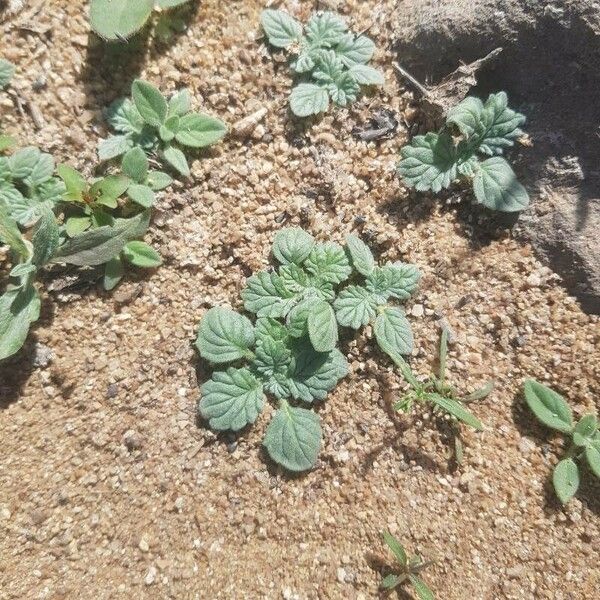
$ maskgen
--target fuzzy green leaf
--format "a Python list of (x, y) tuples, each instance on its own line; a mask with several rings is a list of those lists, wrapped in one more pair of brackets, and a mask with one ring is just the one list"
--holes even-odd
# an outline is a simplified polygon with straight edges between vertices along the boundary
[(409, 578), (420, 600), (436, 600), (432, 592), (429, 588), (418, 576), (411, 573), (409, 574)]
[(32, 322), (36, 321), (39, 317), (40, 309), (40, 301), (39, 296), (32, 283), (27, 283), (22, 287), (8, 290), (0, 298), (0, 361), (16, 353), (24, 344)]
[(483, 426), (479, 420), (459, 402), (450, 398), (439, 395), (440, 394), (431, 393), (426, 396), (437, 406), (466, 424), (477, 430), (482, 430)]
[(136, 107), (142, 117), (147, 124), (157, 129), (165, 122), (168, 110), (168, 105), (166, 100), (158, 89), (150, 83), (137, 79), (132, 83), (132, 97)]
[(400, 576), (393, 574), (389, 574), (385, 576), (380, 585), (382, 589), (387, 590), (391, 590), (395, 588), (406, 579), (406, 575)]
[(283, 401), (280, 408), (276, 412), (267, 429), (263, 443), (272, 459), (290, 471), (303, 471), (311, 468), (315, 465), (321, 446), (321, 431), (319, 417), (313, 411), (301, 408), (294, 407)]
[(276, 341), (280, 341), (287, 342), (289, 335), (289, 331), (284, 325), (275, 319), (267, 317), (260, 317), (256, 320), (255, 327), (255, 332), (257, 343), (260, 343), (266, 339), (270, 339)]
[(8, 158), (8, 164), (13, 178), (23, 180), (29, 176), (40, 159), (41, 153), (39, 149), (34, 147), (28, 147), (18, 150)]
[(102, 264), (118, 255), (128, 242), (143, 236), (149, 225), (150, 211), (145, 211), (136, 216), (128, 219), (116, 219), (113, 226), (108, 225), (87, 231), (66, 241), (56, 252), (51, 262), (72, 264), (81, 266)]
[(60, 164), (57, 168), (58, 175), (64, 183), (66, 188), (66, 199), (73, 201), (83, 199), (83, 193), (87, 188), (87, 184), (84, 177), (77, 171), (68, 165), (64, 164)]
[(159, 191), (164, 189), (171, 185), (173, 180), (171, 176), (166, 173), (159, 171), (149, 171), (146, 183), (153, 191)]
[(340, 42), (347, 30), (347, 26), (344, 20), (333, 12), (313, 13), (306, 26), (306, 36), (312, 47), (328, 48)]
[(292, 263), (300, 266), (308, 257), (315, 244), (314, 238), (308, 233), (301, 228), (293, 227), (291, 228), (284, 228), (276, 233), (274, 240), (272, 252), (275, 257), (280, 263), (285, 265)]
[(403, 310), (398, 308), (384, 307), (377, 317), (374, 324), (374, 333), (379, 346), (385, 352), (389, 355), (407, 355), (411, 353), (413, 348), (413, 336), (410, 324)]
[(362, 240), (356, 236), (351, 234), (346, 237), (346, 246), (349, 253), (352, 264), (357, 271), (366, 277), (372, 273), (376, 265), (375, 260), (371, 251), (367, 245)]
[(163, 263), (159, 253), (143, 241), (134, 240), (127, 243), (123, 248), (122, 253), (124, 258), (133, 265), (142, 268), (154, 268), (159, 266)]
[(34, 228), (32, 237), (33, 253), (32, 262), (37, 266), (42, 266), (51, 260), (59, 244), (60, 234), (59, 227), (54, 214), (48, 205), (40, 204), (40, 217)]
[(302, 25), (288, 14), (280, 10), (267, 9), (262, 11), (261, 16), (261, 24), (268, 38), (270, 44), (278, 48), (284, 48), (295, 42), (299, 41), (302, 36)]
[(373, 285), (373, 290), (383, 294), (387, 297), (393, 297), (403, 301), (407, 299), (416, 291), (421, 277), (421, 273), (415, 265), (406, 263), (397, 262), (384, 265), (381, 269), (386, 279), (386, 286), (384, 290), (376, 290), (373, 280), (367, 280), (366, 285), (369, 290)]
[(279, 275), (263, 271), (251, 276), (247, 281), (246, 286), (242, 292), (242, 296), (245, 309), (260, 316), (277, 318), (284, 317), (289, 311), (293, 303), (293, 294), (286, 289)]
[(105, 266), (103, 282), (103, 286), (105, 290), (109, 291), (115, 288), (124, 275), (124, 267), (122, 261), (118, 256), (106, 262)]
[(588, 445), (585, 449), (585, 453), (586, 459), (591, 470), (595, 476), (600, 478), (600, 447), (592, 445)]
[(580, 481), (579, 470), (577, 465), (573, 459), (568, 458), (560, 461), (556, 466), (553, 473), (553, 483), (555, 491), (562, 504), (566, 504), (574, 496), (578, 489)]
[(343, 326), (358, 329), (362, 326), (366, 325), (375, 317), (378, 304), (377, 298), (369, 291), (365, 288), (355, 285), (351, 285), (340, 292), (334, 303), (334, 307), (338, 323)]
[(457, 127), (460, 132), (467, 138), (477, 133), (482, 127), (482, 115), (484, 108), (482, 101), (478, 98), (474, 97), (467, 97), (457, 105), (451, 108), (448, 112), (446, 121), (448, 125), (453, 125)]
[(28, 176), (24, 178), (24, 183), (32, 188), (36, 188), (47, 182), (52, 177), (55, 167), (55, 163), (53, 157), (50, 155), (45, 153), (41, 153)]
[(370, 66), (361, 64), (350, 67), (349, 72), (357, 84), (364, 85), (384, 85), (385, 80), (382, 72)]
[(529, 197), (527, 191), (518, 181), (514, 172), (508, 162), (501, 157), (492, 157), (480, 163), (473, 180), (474, 190), (478, 202), (491, 209), (506, 212), (521, 211), (529, 206)]
[(127, 188), (127, 193), (130, 199), (134, 202), (145, 208), (152, 207), (156, 199), (154, 193), (151, 188), (145, 185), (137, 184), (132, 184)]
[(330, 242), (325, 243), (319, 243), (314, 246), (305, 262), (305, 268), (319, 280), (336, 285), (346, 280), (353, 271), (343, 247), (338, 244)]
[(401, 151), (401, 160), (398, 166), (399, 173), (407, 185), (419, 191), (426, 191), (431, 190), (437, 193), (443, 188), (447, 188), (457, 176), (457, 153), (451, 137), (446, 133), (437, 134), (431, 132), (423, 136), (415, 136), (410, 144), (403, 147)]
[(597, 416), (590, 414), (582, 417), (578, 423), (575, 426), (573, 430), (573, 443), (580, 447), (586, 447), (590, 445), (594, 439), (598, 426)]
[(144, 120), (133, 102), (128, 98), (119, 98), (112, 102), (104, 112), (105, 119), (115, 131), (125, 134), (140, 134), (144, 127)]
[(329, 97), (327, 91), (323, 88), (317, 85), (310, 83), (300, 83), (292, 89), (290, 97), (290, 107), (293, 113), (299, 117), (305, 117), (318, 114), (324, 112), (328, 109), (329, 101)]
[(216, 364), (231, 362), (246, 356), (255, 343), (255, 337), (253, 325), (248, 318), (232, 310), (220, 307), (215, 307), (208, 310), (201, 321), (196, 342), (196, 346), (202, 357)]
[(346, 66), (352, 71), (352, 67), (359, 65), (365, 65), (372, 57), (375, 51), (375, 44), (371, 39), (365, 36), (360, 36), (356, 38), (351, 34), (347, 33), (341, 37), (339, 43), (335, 46), (335, 51), (337, 55)]
[(181, 117), (189, 112), (191, 104), (191, 98), (189, 90), (184, 88), (175, 93), (168, 101), (168, 117), (177, 116)]
[(482, 116), (483, 118), (483, 133), (480, 137), (480, 142), (479, 151), (490, 155), (503, 153), (504, 149), (514, 145), (514, 140), (523, 135), (523, 131), (519, 128), (526, 122), (525, 116), (509, 108), (508, 107), (508, 99), (505, 92), (500, 92), (495, 94), (490, 94), (485, 104)]
[(181, 150), (172, 146), (168, 146), (163, 150), (162, 155), (165, 160), (182, 175), (186, 177), (190, 175), (190, 170), (185, 156)]
[(153, 6), (153, 0), (137, 0), (133, 2), (129, 0), (91, 0), (90, 7), (90, 20), (93, 30), (104, 39), (111, 41), (123, 40), (128, 38), (142, 28), (151, 14)]
[(217, 430), (230, 430), (237, 431), (249, 424), (254, 422), (264, 406), (264, 395), (260, 381), (246, 368), (237, 369), (230, 367), (224, 372), (217, 372), (213, 374), (211, 379), (201, 386), (202, 397), (199, 403), (199, 411), (202, 417), (208, 420), (211, 427)]
[(133, 143), (129, 137), (124, 135), (117, 135), (100, 141), (98, 145), (98, 155), (100, 161), (107, 161), (122, 155), (132, 148)]
[(195, 148), (201, 148), (212, 145), (223, 137), (227, 131), (227, 127), (223, 122), (216, 118), (207, 115), (194, 113), (189, 113), (180, 118), (179, 128), (174, 138), (180, 143), (187, 146)]
[(26, 245), (23, 237), (14, 219), (9, 215), (8, 211), (1, 201), (0, 204), (0, 241), (8, 245), (12, 250), (25, 259), (30, 255)]
[(316, 352), (308, 340), (301, 339), (292, 347), (292, 359), (288, 373), (289, 377), (287, 384), (293, 398), (307, 402), (315, 400), (323, 400), (329, 391), (335, 387), (338, 381), (348, 373), (347, 361), (339, 350), (335, 349), (327, 353)]
[(390, 549), (401, 566), (406, 567), (408, 563), (408, 558), (405, 550), (401, 543), (397, 539), (397, 538), (390, 533), (386, 531), (383, 534), (383, 538), (385, 543)]
[(328, 302), (322, 300), (313, 303), (308, 314), (308, 329), (309, 337), (314, 349), (318, 352), (327, 352), (334, 349), (338, 340), (338, 332), (337, 323), (334, 311)]
[(524, 393), (527, 404), (540, 422), (549, 427), (565, 433), (571, 433), (573, 426), (573, 419), (570, 407), (558, 393), (534, 380), (530, 379), (524, 383)]
[(134, 181), (138, 183), (144, 183), (147, 177), (149, 166), (149, 161), (144, 151), (140, 147), (135, 147), (127, 152), (122, 159), (122, 167), (123, 173), (129, 177)]

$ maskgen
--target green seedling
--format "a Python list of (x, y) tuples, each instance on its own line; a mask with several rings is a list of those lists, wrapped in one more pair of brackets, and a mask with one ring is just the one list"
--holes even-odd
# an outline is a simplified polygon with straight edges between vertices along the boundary
[(305, 28), (296, 20), (284, 11), (268, 9), (263, 11), (261, 18), (262, 26), (270, 44), (276, 48), (286, 50), (290, 58), (290, 65), (295, 77), (295, 83), (290, 96), (290, 108), (295, 115), (302, 117), (319, 114), (328, 110), (330, 99), (339, 106), (347, 106), (357, 99), (363, 85), (384, 85), (384, 78), (381, 72), (367, 64), (374, 54), (375, 46), (372, 40), (363, 35), (356, 36), (348, 31), (347, 25), (341, 17), (331, 12), (319, 12), (312, 15)]
[(600, 433), (597, 416), (593, 414), (586, 414), (575, 424), (570, 407), (561, 395), (534, 380), (530, 379), (524, 383), (524, 393), (526, 401), (530, 409), (541, 423), (570, 437), (570, 445), (563, 457), (556, 466), (553, 473), (553, 485), (556, 493), (561, 503), (566, 504), (577, 492), (580, 482), (580, 470), (577, 463), (586, 460), (590, 470), (595, 476), (600, 478)]
[[(407, 185), (419, 191), (431, 190), (436, 193), (451, 186), (456, 179), (471, 180), (477, 201), (489, 209), (506, 212), (521, 211), (529, 205), (529, 197), (526, 190), (518, 181), (509, 163), (500, 155), (524, 134), (520, 128), (525, 122), (525, 116), (508, 108), (508, 100), (505, 91), (489, 95), (485, 104), (478, 98), (468, 97), (448, 112), (445, 126), (437, 133), (415, 136), (410, 144), (402, 148), (398, 170)], [(479, 155), (489, 156), (484, 161)]]
[[(442, 330), (439, 352), (439, 368), (438, 375), (431, 375), (423, 381), (418, 380), (410, 367), (402, 357), (391, 355), (393, 360), (398, 367), (410, 387), (410, 391), (394, 404), (394, 409), (400, 412), (407, 413), (411, 411), (415, 403), (424, 403), (436, 409), (452, 416), (477, 430), (483, 429), (481, 422), (463, 405), (484, 398), (494, 389), (492, 381), (479, 389), (461, 398), (455, 388), (447, 383), (446, 376), (447, 343), (448, 335), (447, 329)], [(456, 460), (459, 464), (462, 459), (462, 445), (457, 435), (455, 441)]]
[[(405, 353), (412, 351), (412, 335), (408, 321), (401, 309), (387, 306), (387, 298), (407, 299), (416, 288), (420, 276), (415, 266), (396, 263), (378, 268), (368, 247), (355, 236), (348, 236), (346, 248), (334, 243), (319, 243), (307, 232), (299, 228), (286, 228), (276, 234), (272, 253), (281, 266), (275, 271), (263, 271), (249, 277), (242, 293), (245, 310), (257, 316), (254, 324), (245, 316), (223, 308), (211, 308), (201, 321), (196, 345), (202, 357), (216, 365), (245, 359), (250, 365), (215, 373), (210, 381), (203, 385), (199, 411), (214, 429), (236, 431), (255, 421), (264, 404), (264, 391), (272, 395), (279, 401), (279, 409), (267, 431), (264, 444), (273, 460), (294, 472), (314, 467), (321, 443), (319, 419), (315, 413), (289, 402), (310, 404), (323, 398), (347, 372), (346, 360), (337, 348), (339, 324), (357, 328), (374, 320), (375, 337), (386, 352)], [(336, 298), (336, 288), (353, 274), (367, 278), (364, 287), (351, 285), (343, 289)]]
[[(132, 149), (139, 149), (152, 158), (156, 157), (169, 165), (183, 176), (189, 176), (190, 172), (187, 160), (179, 146), (197, 149), (212, 145), (222, 138), (227, 131), (226, 125), (218, 119), (207, 115), (190, 111), (191, 98), (187, 89), (180, 90), (167, 100), (155, 86), (137, 79), (132, 86), (132, 100), (125, 98), (118, 99), (108, 108), (105, 115), (108, 122), (118, 134), (100, 142), (98, 150), (100, 160), (105, 161), (124, 155), (122, 168), (125, 173), (129, 169), (125, 163)], [(140, 158), (137, 152), (135, 164), (139, 166)], [(153, 187), (147, 181), (143, 183), (148, 187)]]
[(409, 556), (401, 543), (389, 532), (384, 532), (383, 537), (384, 541), (396, 559), (397, 563), (391, 570), (392, 572), (385, 576), (380, 585), (383, 590), (390, 591), (407, 581), (411, 584), (420, 600), (434, 600), (434, 596), (432, 592), (429, 588), (423, 581), (420, 576), (421, 571), (433, 563), (430, 561), (426, 561), (419, 555)]
[(125, 177), (108, 176), (89, 185), (77, 172), (63, 165), (58, 168), (59, 177), (55, 177), (55, 163), (52, 156), (31, 147), (19, 150), (7, 157), (0, 157), (0, 241), (8, 246), (13, 266), (5, 292), (0, 298), (0, 360), (15, 354), (24, 343), (31, 325), (40, 317), (40, 297), (35, 284), (36, 274), (49, 263), (60, 263), (81, 266), (106, 265), (105, 288), (114, 287), (122, 274), (121, 259), (142, 267), (152, 267), (160, 264), (160, 258), (154, 250), (138, 239), (146, 233), (150, 219), (150, 211), (129, 201), (117, 210), (118, 198), (126, 192), (131, 182)]
[(176, 7), (186, 3), (190, 0), (90, 0), (90, 19), (92, 28), (99, 36), (108, 41), (125, 41), (143, 28), (148, 21), (152, 14), (153, 10), (164, 10)]

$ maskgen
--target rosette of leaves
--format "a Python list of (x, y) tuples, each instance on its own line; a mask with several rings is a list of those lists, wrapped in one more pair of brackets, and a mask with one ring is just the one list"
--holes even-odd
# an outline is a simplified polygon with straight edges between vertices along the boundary
[(274, 461), (291, 471), (304, 471), (314, 466), (321, 446), (321, 430), (319, 416), (307, 407), (324, 398), (347, 373), (347, 363), (340, 351), (335, 348), (327, 352), (316, 352), (307, 336), (293, 336), (290, 328), (276, 318), (259, 316), (254, 324), (245, 316), (225, 308), (216, 307), (210, 309), (201, 320), (196, 345), (201, 356), (215, 365), (236, 364), (224, 370), (214, 372), (210, 380), (202, 384), (199, 411), (213, 429), (237, 431), (253, 423), (264, 409), (266, 393), (274, 397), (279, 405), (267, 428), (263, 444)]
[(524, 393), (527, 404), (538, 420), (549, 428), (559, 431), (570, 438), (570, 443), (563, 457), (554, 468), (553, 477), (553, 485), (556, 493), (562, 504), (566, 504), (576, 493), (580, 484), (580, 467), (578, 463), (585, 462), (593, 474), (600, 479), (600, 433), (597, 416), (593, 414), (586, 414), (575, 423), (570, 407), (561, 395), (544, 385), (534, 380), (530, 379), (524, 383)]
[(474, 97), (468, 97), (448, 112), (445, 126), (437, 133), (432, 132), (414, 137), (410, 144), (402, 148), (398, 170), (405, 183), (419, 191), (432, 191), (436, 193), (451, 186), (454, 181), (463, 179), (472, 182), (476, 200), (487, 208), (504, 212), (514, 212), (524, 210), (529, 204), (529, 194), (518, 180), (510, 164), (501, 156), (523, 133), (521, 127), (525, 121), (525, 116), (509, 108), (505, 91), (490, 95), (485, 103)]
[[(479, 431), (483, 429), (481, 422), (464, 406), (488, 396), (495, 386), (491, 381), (479, 389), (461, 397), (456, 388), (448, 383), (446, 376), (446, 370), (448, 339), (448, 329), (442, 329), (439, 351), (439, 370), (437, 375), (433, 374), (423, 380), (419, 380), (414, 374), (407, 362), (400, 355), (391, 355), (393, 360), (398, 367), (410, 387), (409, 392), (403, 395), (394, 405), (395, 410), (406, 413), (410, 412), (415, 403), (423, 403), (432, 407), (436, 410), (450, 415), (459, 421)], [(454, 440), (456, 461), (459, 465), (462, 460), (462, 443), (456, 431)]]
[[(170, 176), (159, 171), (149, 171), (146, 154), (135, 147), (124, 157), (123, 164), (126, 174), (112, 175), (97, 179), (90, 183), (79, 172), (67, 165), (59, 165), (58, 172), (65, 184), (66, 190), (63, 199), (66, 214), (63, 230), (68, 238), (77, 238), (80, 244), (87, 237), (94, 239), (94, 230), (104, 227), (114, 228), (117, 221), (122, 223), (124, 219), (118, 220), (117, 213), (127, 216), (144, 209), (151, 207), (154, 201), (154, 191), (162, 189), (171, 183)], [(117, 235), (117, 241), (114, 252), (109, 244), (101, 256), (104, 260), (96, 264), (105, 264), (104, 288), (109, 291), (116, 286), (124, 274), (124, 262), (143, 268), (153, 268), (159, 266), (162, 261), (157, 251), (144, 242), (136, 239), (129, 240), (121, 246)], [(141, 236), (146, 231), (136, 227)], [(77, 260), (77, 256), (71, 256), (70, 261)], [(103, 230), (110, 233), (111, 229)]]
[[(189, 176), (190, 172), (186, 157), (180, 147), (198, 149), (212, 145), (222, 138), (227, 131), (226, 125), (218, 119), (204, 114), (190, 111), (191, 98), (188, 90), (184, 89), (177, 92), (169, 99), (165, 98), (158, 89), (149, 83), (136, 79), (132, 85), (132, 99), (122, 98), (114, 101), (106, 111), (105, 116), (108, 122), (118, 134), (100, 142), (98, 150), (100, 160), (104, 161), (126, 155), (134, 148), (142, 150), (145, 154), (159, 159), (173, 168), (183, 176)], [(123, 165), (124, 172), (127, 166)]]
[(99, 36), (108, 41), (125, 41), (144, 27), (152, 14), (153, 10), (163, 10), (181, 6), (190, 0), (90, 0), (90, 20), (92, 28)]
[(374, 54), (375, 46), (372, 40), (363, 35), (356, 36), (348, 30), (347, 25), (341, 17), (331, 12), (319, 12), (312, 15), (305, 27), (284, 11), (268, 9), (261, 14), (262, 26), (271, 45), (279, 49), (285, 49), (289, 54), (291, 68), (295, 76), (295, 83), (290, 96), (290, 106), (293, 113), (300, 117), (319, 114), (328, 110), (330, 99), (339, 106), (347, 106), (356, 100), (363, 85), (383, 85), (384, 78), (381, 72), (367, 64)]
[[(387, 353), (408, 354), (412, 351), (413, 339), (410, 325), (402, 309), (389, 304), (389, 299), (406, 300), (416, 289), (421, 274), (414, 265), (392, 262), (378, 268), (370, 249), (355, 235), (348, 236), (345, 248), (332, 242), (319, 243), (307, 232), (299, 228), (286, 228), (276, 234), (272, 253), (281, 266), (275, 271), (262, 271), (250, 277), (242, 294), (245, 309), (259, 316), (285, 319), (291, 334), (298, 337), (307, 335), (316, 351), (328, 351), (335, 347), (339, 336), (338, 325), (357, 329), (371, 323), (379, 346)], [(352, 275), (352, 283), (338, 291), (340, 284), (349, 281)]]

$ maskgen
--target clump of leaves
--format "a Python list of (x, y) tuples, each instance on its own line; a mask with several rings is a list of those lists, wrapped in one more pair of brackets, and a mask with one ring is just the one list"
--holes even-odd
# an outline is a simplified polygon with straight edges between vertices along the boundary
[(14, 64), (9, 61), (5, 59), (0, 59), (0, 90), (8, 86), (14, 75), (15, 69)]
[[(420, 275), (413, 265), (391, 264), (378, 268), (367, 246), (354, 236), (349, 236), (346, 248), (334, 243), (319, 243), (309, 234), (300, 228), (286, 228), (275, 236), (273, 255), (281, 265), (277, 271), (262, 271), (250, 277), (242, 294), (245, 309), (257, 316), (254, 324), (245, 316), (224, 308), (211, 308), (200, 323), (196, 345), (202, 357), (214, 364), (225, 364), (244, 359), (248, 365), (214, 373), (211, 380), (204, 384), (198, 410), (214, 429), (238, 431), (255, 420), (264, 406), (264, 392), (278, 399), (279, 408), (267, 430), (264, 444), (272, 459), (292, 471), (307, 470), (315, 464), (321, 443), (321, 433), (318, 415), (300, 405), (322, 400), (347, 372), (347, 362), (337, 347), (339, 323), (357, 328), (374, 320), (376, 338), (384, 350), (403, 353), (412, 351), (412, 335), (408, 321), (400, 309), (387, 306), (386, 301), (391, 297), (406, 299), (416, 287)], [(336, 287), (350, 278), (355, 270), (366, 278), (365, 286), (350, 285), (336, 297)]]
[(141, 80), (135, 80), (132, 86), (132, 99), (122, 98), (112, 103), (105, 115), (108, 122), (118, 134), (100, 142), (98, 150), (100, 160), (104, 161), (125, 155), (123, 162), (123, 171), (127, 171), (126, 159), (132, 149), (139, 149), (152, 158), (157, 158), (165, 162), (182, 175), (188, 176), (190, 172), (187, 160), (179, 146), (197, 149), (212, 145), (222, 138), (227, 131), (226, 125), (218, 119), (207, 115), (190, 111), (191, 98), (188, 90), (184, 89), (176, 93), (169, 99), (165, 98), (155, 86)]
[(116, 206), (118, 199), (128, 188), (130, 181), (127, 177), (108, 176), (89, 185), (77, 172), (62, 164), (58, 170), (60, 178), (55, 176), (55, 163), (51, 155), (41, 152), (36, 148), (30, 147), (19, 150), (7, 157), (0, 157), (0, 241), (9, 247), (12, 266), (6, 291), (0, 299), (0, 361), (17, 352), (25, 342), (30, 325), (39, 318), (40, 298), (34, 283), (37, 273), (49, 263), (63, 263), (84, 266), (106, 265), (105, 288), (114, 287), (122, 274), (121, 258), (141, 267), (157, 266), (161, 259), (154, 250), (139, 240), (147, 230), (150, 219), (150, 211), (129, 202), (111, 214), (110, 209)]
[(553, 473), (553, 483), (555, 491), (562, 504), (566, 504), (577, 492), (580, 482), (580, 473), (578, 463), (585, 459), (591, 471), (595, 476), (600, 478), (600, 433), (597, 416), (593, 414), (586, 414), (575, 424), (571, 409), (563, 397), (553, 390), (534, 380), (530, 379), (524, 383), (524, 393), (526, 401), (530, 409), (541, 423), (570, 437), (570, 444), (564, 456), (556, 466)]
[[(521, 211), (529, 205), (529, 197), (526, 190), (518, 181), (509, 163), (501, 155), (524, 133), (520, 128), (525, 122), (525, 116), (508, 107), (508, 100), (505, 91), (490, 95), (485, 103), (474, 97), (468, 97), (448, 112), (445, 126), (437, 133), (415, 136), (410, 144), (402, 148), (398, 170), (407, 185), (421, 191), (429, 190), (436, 192), (449, 187), (457, 179), (471, 180), (477, 201), (490, 209), (506, 212)], [(480, 155), (490, 156), (482, 161)]]
[[(439, 352), (439, 370), (437, 375), (433, 374), (421, 381), (414, 374), (411, 368), (402, 357), (392, 355), (393, 360), (410, 386), (410, 391), (394, 404), (394, 410), (406, 413), (410, 411), (415, 403), (421, 402), (452, 416), (477, 430), (484, 428), (481, 423), (464, 405), (484, 398), (493, 390), (494, 384), (490, 382), (481, 388), (461, 398), (456, 388), (448, 383), (446, 379), (446, 366), (448, 339), (448, 329), (442, 329)], [(462, 459), (462, 445), (457, 435), (455, 441), (456, 460), (459, 464)]]
[(319, 12), (312, 15), (305, 28), (296, 20), (284, 11), (268, 9), (263, 11), (261, 18), (262, 26), (271, 45), (277, 48), (287, 50), (290, 57), (290, 66), (295, 75), (295, 83), (290, 96), (290, 106), (293, 113), (301, 118), (327, 111), (330, 99), (339, 106), (347, 106), (356, 100), (363, 85), (383, 85), (384, 78), (381, 72), (367, 64), (374, 54), (375, 46), (372, 40), (363, 35), (356, 36), (348, 30), (347, 25), (341, 17), (331, 12)]
[(154, 10), (161, 10), (173, 8), (184, 4), (190, 0), (90, 0), (90, 18), (92, 29), (101, 37), (109, 41), (125, 41), (144, 27)]
[(421, 571), (433, 563), (430, 561), (426, 561), (419, 555), (409, 556), (401, 543), (390, 532), (384, 532), (383, 537), (384, 541), (396, 559), (397, 563), (391, 570), (393, 571), (385, 576), (381, 583), (382, 590), (393, 590), (403, 583), (408, 582), (412, 585), (419, 599), (424, 600), (434, 600), (434, 596), (432, 592), (429, 588), (423, 581), (420, 576)]

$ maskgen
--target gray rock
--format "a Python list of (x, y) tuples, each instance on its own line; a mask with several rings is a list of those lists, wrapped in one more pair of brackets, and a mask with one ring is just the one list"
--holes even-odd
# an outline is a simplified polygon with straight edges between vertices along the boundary
[(395, 46), (399, 62), (423, 83), (437, 83), (461, 64), (476, 60), (498, 47), (504, 48), (495, 60), (485, 64), (477, 76), (478, 85), (470, 92), (485, 98), (489, 92), (506, 90), (512, 105), (528, 116), (526, 128), (534, 147), (511, 151), (509, 157), (518, 175), (530, 192), (533, 205), (521, 215), (515, 230), (522, 238), (531, 241), (536, 251), (563, 279), (570, 293), (578, 297), (584, 310), (600, 315), (600, 246), (595, 239), (600, 223), (600, 136), (597, 131), (600, 120), (600, 103), (592, 101), (600, 87), (600, 6), (597, 1), (555, 0), (551, 3), (528, 0), (455, 0), (448, 2), (433, 0), (407, 0), (394, 16)]

